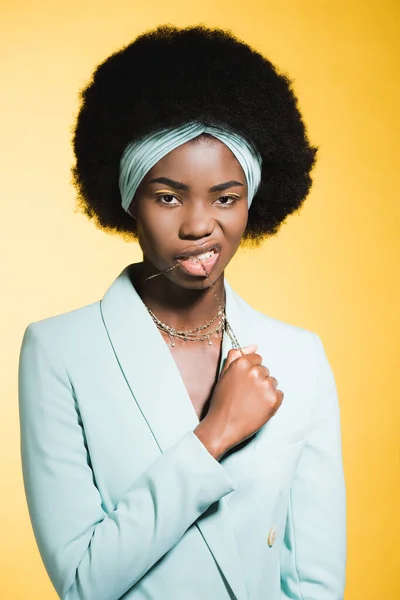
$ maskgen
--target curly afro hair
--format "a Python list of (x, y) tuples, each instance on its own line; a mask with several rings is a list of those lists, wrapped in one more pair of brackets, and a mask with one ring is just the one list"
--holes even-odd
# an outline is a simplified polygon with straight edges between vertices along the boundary
[(121, 234), (126, 239), (136, 239), (135, 221), (122, 208), (118, 183), (120, 158), (128, 143), (156, 129), (179, 126), (191, 120), (199, 120), (208, 125), (226, 125), (253, 143), (261, 154), (263, 163), (261, 183), (251, 205), (243, 241), (255, 245), (275, 233), (288, 215), (299, 209), (308, 193), (312, 182), (310, 173), (316, 159), (317, 148), (310, 145), (290, 79), (278, 71), (270, 61), (238, 39), (229, 31), (199, 25), (183, 28), (164, 24), (141, 35), (128, 45), (106, 59), (95, 71), (92, 79), (81, 93), (81, 104), (74, 129), (73, 144), (76, 160), (73, 170), (73, 182), (78, 192), (78, 209), (92, 219), (99, 228)]

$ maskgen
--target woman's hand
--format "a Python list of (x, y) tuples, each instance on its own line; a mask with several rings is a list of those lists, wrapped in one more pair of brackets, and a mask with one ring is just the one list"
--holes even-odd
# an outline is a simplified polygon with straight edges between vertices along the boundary
[(277, 389), (278, 380), (271, 376), (268, 368), (262, 365), (262, 357), (256, 353), (257, 346), (253, 345), (240, 349), (230, 350), (219, 380), (215, 388), (207, 415), (196, 428), (194, 432), (210, 453), (218, 460), (231, 448), (248, 438), (255, 433), (276, 413), (282, 402), (284, 394), (281, 390)]

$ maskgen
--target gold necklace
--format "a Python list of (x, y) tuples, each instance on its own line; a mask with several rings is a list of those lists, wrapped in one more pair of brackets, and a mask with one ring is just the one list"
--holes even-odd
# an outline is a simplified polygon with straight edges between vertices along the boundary
[[(169, 335), (171, 346), (175, 347), (175, 342), (173, 338), (177, 338), (186, 341), (192, 341), (201, 342), (207, 340), (209, 345), (212, 345), (211, 337), (214, 333), (218, 333), (223, 329), (225, 318), (225, 316), (220, 310), (215, 317), (206, 323), (194, 329), (186, 330), (178, 330), (162, 322), (146, 304), (145, 305), (146, 309), (159, 329), (165, 332)], [(199, 331), (203, 331), (209, 327), (216, 321), (219, 316), (220, 318), (218, 324), (210, 331), (203, 334), (197, 335)]]
[[(174, 337), (188, 341), (194, 341), (201, 342), (207, 340), (209, 345), (213, 345), (210, 336), (215, 333), (219, 333), (223, 330), (226, 331), (231, 340), (232, 348), (240, 349), (240, 345), (226, 316), (225, 307), (221, 302), (216, 291), (202, 262), (196, 257), (195, 259), (200, 263), (218, 305), (218, 311), (216, 316), (206, 323), (196, 328), (188, 330), (177, 330), (162, 322), (148, 306), (143, 303), (157, 327), (169, 335), (171, 346), (174, 347), (175, 345)], [(169, 272), (181, 265), (177, 260), (177, 264), (164, 270), (136, 282), (137, 283), (142, 283), (160, 275)], [(219, 322), (213, 330), (207, 333), (196, 335), (198, 333), (209, 327), (216, 321), (219, 316), (220, 318)]]

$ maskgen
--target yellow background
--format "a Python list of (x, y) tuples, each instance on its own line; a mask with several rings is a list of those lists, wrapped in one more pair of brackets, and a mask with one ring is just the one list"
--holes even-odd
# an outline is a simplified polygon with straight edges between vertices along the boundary
[(399, 319), (398, 251), (399, 215), (399, 3), (393, 1), (247, 0), (243, 3), (225, 0), (71, 1), (1, 2), (1, 180), (1, 333), (2, 399), (0, 425), (1, 487), (0, 526), (0, 597), (6, 599), (56, 599), (36, 548), (26, 508), (20, 467), (17, 392), (17, 361), (23, 331), (29, 322), (66, 311), (99, 299), (124, 266), (140, 258), (138, 247), (99, 231), (74, 210), (74, 191), (70, 183), (70, 131), (77, 108), (77, 94), (97, 63), (141, 32), (162, 23), (185, 25), (201, 22), (230, 29), (266, 55), (293, 78), (312, 142), (321, 146), (313, 190), (301, 212), (290, 217), (277, 236), (256, 250), (239, 252), (227, 274), (233, 287), (256, 307), (270, 315), (317, 332), (321, 336), (336, 377), (340, 397), (348, 504), (348, 567), (346, 600), (393, 600), (400, 597), (399, 560), (400, 455), (399, 448)]

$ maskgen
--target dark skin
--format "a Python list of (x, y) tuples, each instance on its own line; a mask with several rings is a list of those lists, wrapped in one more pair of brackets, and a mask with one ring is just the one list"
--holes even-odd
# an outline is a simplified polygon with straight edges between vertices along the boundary
[[(225, 144), (213, 137), (201, 136), (176, 148), (162, 159), (148, 172), (138, 188), (129, 211), (136, 221), (139, 243), (143, 252), (142, 279), (177, 264), (176, 256), (188, 250), (201, 252), (216, 243), (218, 259), (208, 273), (219, 299), (224, 302), (224, 270), (238, 249), (246, 227), (248, 211), (246, 177), (237, 159)], [(213, 343), (176, 340), (176, 346), (171, 348), (169, 336), (163, 333), (178, 367), (200, 422), (195, 432), (213, 456), (218, 459), (229, 449), (253, 434), (277, 411), (284, 394), (276, 388), (277, 382), (262, 363), (255, 346), (230, 352), (219, 381), (217, 379), (221, 348), (221, 336), (215, 333), (211, 338)], [(211, 320), (219, 309), (205, 273), (191, 274), (179, 266), (173, 270), (141, 284), (136, 284), (136, 289), (144, 302), (161, 321), (179, 330), (191, 329)], [(249, 419), (249, 399), (254, 395), (254, 410)]]

